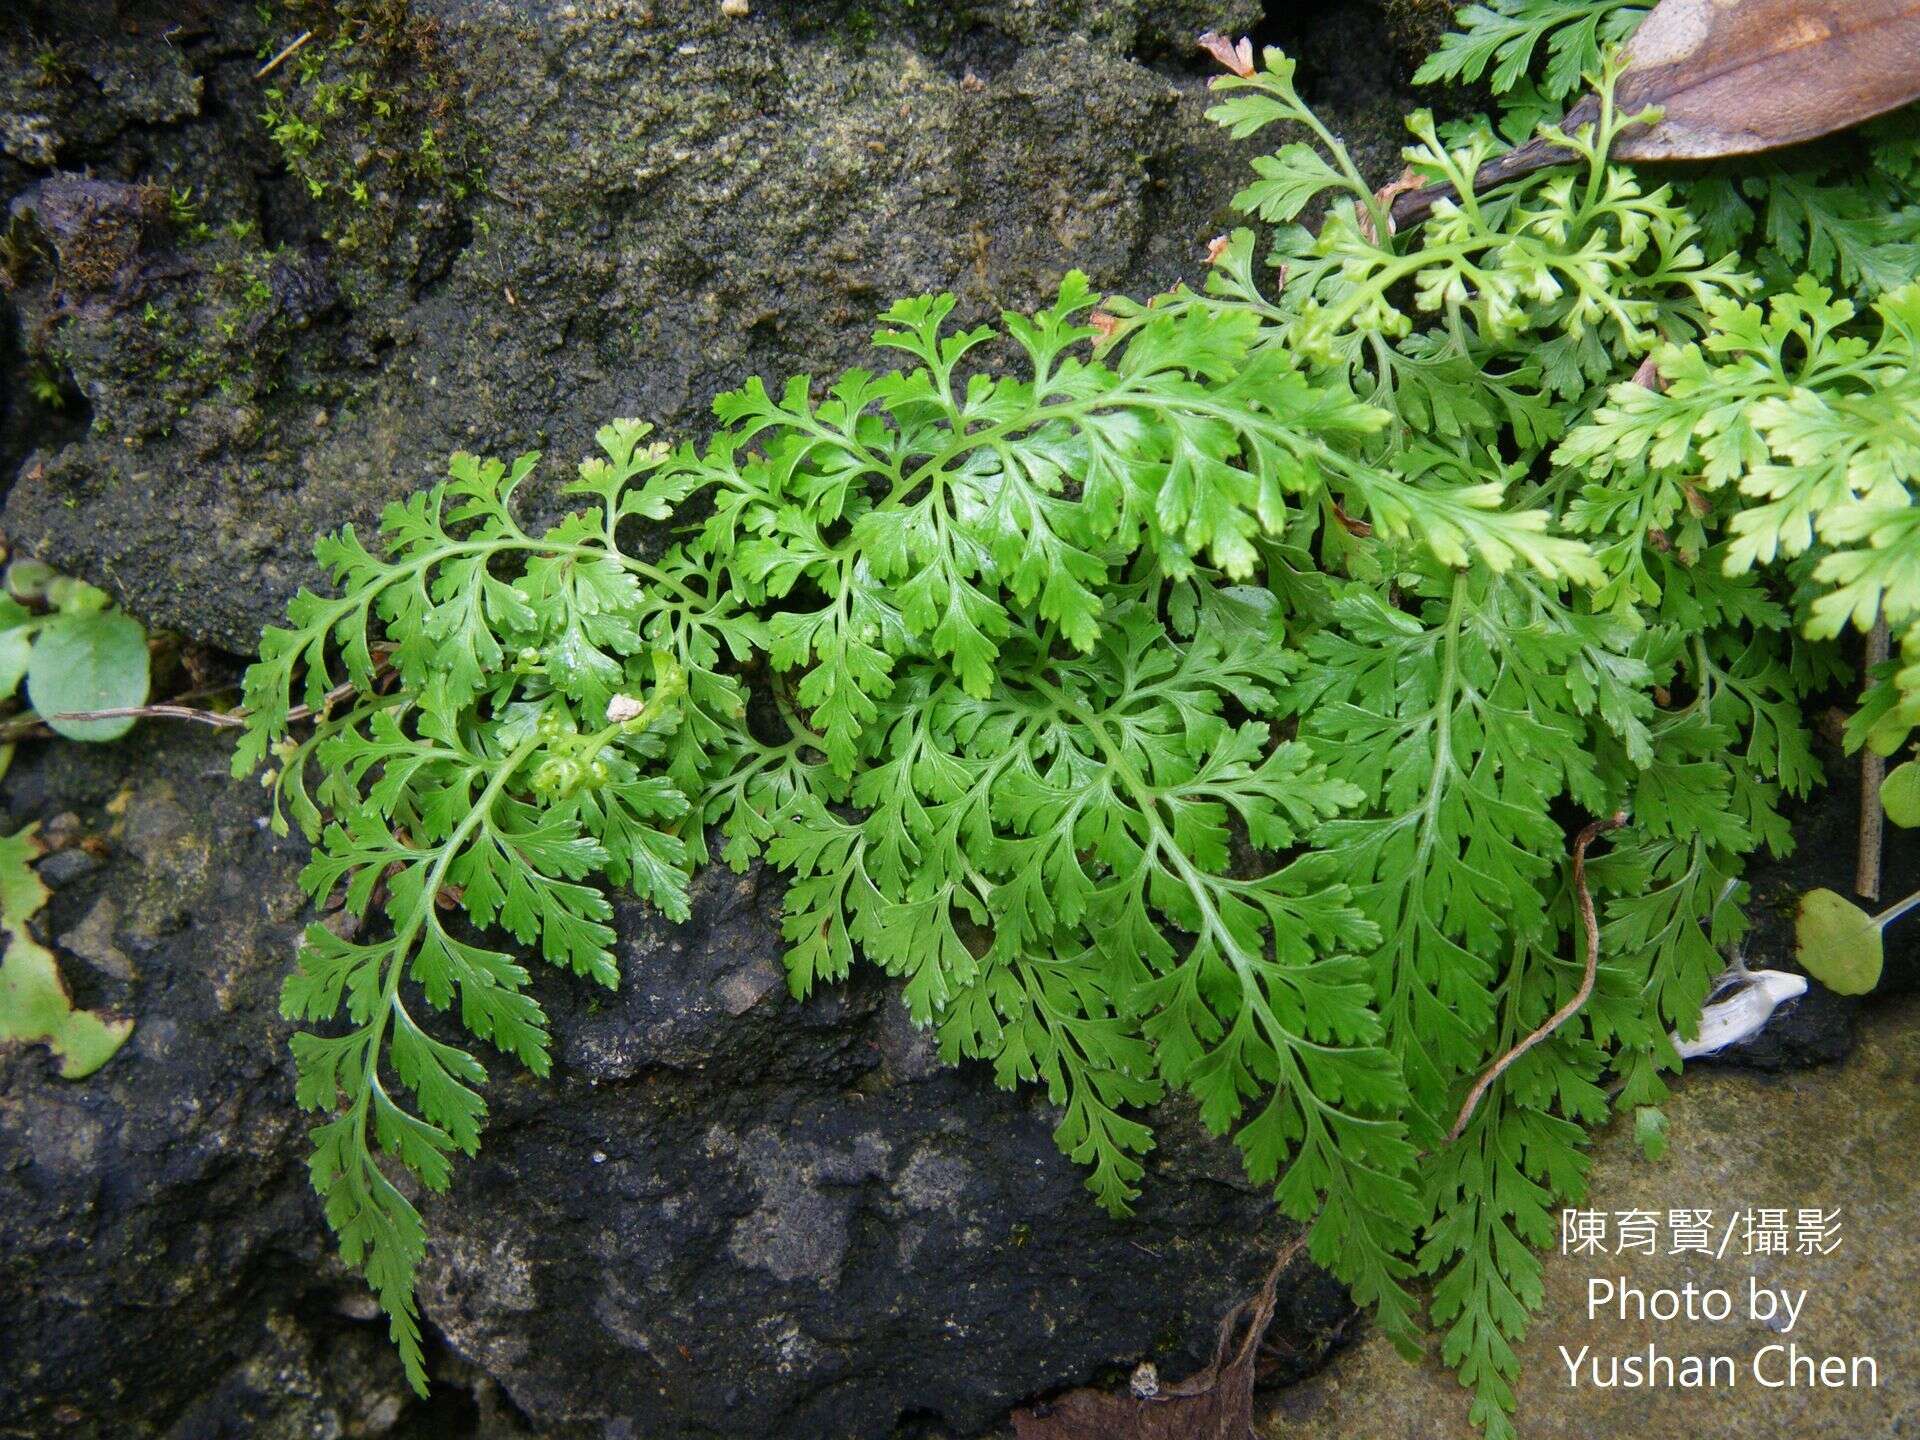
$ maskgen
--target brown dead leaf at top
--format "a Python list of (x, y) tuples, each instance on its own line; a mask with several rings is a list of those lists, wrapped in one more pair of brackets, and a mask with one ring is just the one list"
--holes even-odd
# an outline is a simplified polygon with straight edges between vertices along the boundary
[(1252, 1433), (1253, 1395), (1260, 1346), (1273, 1317), (1279, 1278), (1305, 1248), (1304, 1236), (1284, 1248), (1276, 1258), (1257, 1294), (1230, 1311), (1221, 1324), (1213, 1360), (1194, 1375), (1145, 1399), (1087, 1388), (1074, 1391), (1055, 1401), (1016, 1412), (1012, 1419), (1017, 1440), (1247, 1440)]
[[(1920, 0), (1662, 0), (1627, 43), (1627, 67), (1615, 87), (1615, 106), (1624, 113), (1659, 106), (1659, 120), (1618, 136), (1611, 152), (1617, 158), (1641, 160), (1707, 159), (1754, 153), (1807, 141), (1841, 130), (1920, 99)], [(1474, 182), (1477, 191), (1572, 158), (1566, 150), (1537, 138), (1482, 167)], [(1398, 196), (1391, 211), (1398, 226), (1422, 218), (1451, 188), (1432, 186)], [(1568, 134), (1598, 119), (1599, 99), (1590, 93), (1578, 102), (1559, 125)]]
[[(1659, 123), (1620, 138), (1615, 153), (1634, 159), (1693, 159), (1745, 154), (1809, 140), (1856, 124), (1920, 98), (1920, 0), (1664, 0), (1638, 29), (1626, 48), (1629, 65), (1616, 90), (1616, 103), (1629, 111), (1656, 104), (1664, 110)], [(1598, 114), (1598, 101), (1589, 97), (1568, 117), (1574, 126)]]

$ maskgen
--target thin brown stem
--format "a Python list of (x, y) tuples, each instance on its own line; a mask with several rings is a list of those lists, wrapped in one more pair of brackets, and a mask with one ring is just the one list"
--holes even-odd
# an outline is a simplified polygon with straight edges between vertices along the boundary
[[(1861, 750), (1858, 841), (1855, 890), (1862, 898), (1877, 901), (1881, 896), (1884, 818), (1879, 792), (1885, 777), (1885, 759), (1868, 745)], [(1869, 673), (1889, 657), (1890, 641), (1887, 623), (1883, 614), (1877, 620), (1867, 637), (1865, 647), (1865, 666)]]
[(72, 722), (86, 722), (125, 718), (165, 718), (185, 720), (217, 728), (238, 728), (245, 724), (245, 715), (238, 712), (214, 712), (176, 704), (154, 704), (129, 707), (117, 707), (88, 711), (63, 712), (44, 718)]
[[(337, 685), (327, 692), (318, 706), (300, 705), (289, 710), (286, 717), (287, 722), (300, 721), (318, 716), (324, 718), (340, 700), (355, 693), (357, 687), (349, 680)], [(383, 665), (373, 676), (373, 688), (378, 686), (390, 672)]]
[(1574, 995), (1543, 1024), (1509, 1050), (1482, 1075), (1467, 1098), (1447, 1138), (1448, 1144), (1458, 1140), (1490, 1086), (1516, 1061), (1555, 1032), (1582, 1007), (1591, 994), (1596, 980), (1599, 951), (1599, 932), (1592, 898), (1586, 883), (1584, 868), (1587, 848), (1599, 834), (1625, 826), (1628, 817), (1624, 811), (1589, 824), (1578, 834), (1573, 849), (1572, 879), (1586, 942), (1586, 960), (1582, 982)]
[(263, 79), (313, 39), (313, 32), (309, 30), (304, 32), (292, 42), (276, 54), (259, 69), (255, 72), (254, 79)]
[[(45, 729), (48, 718), (70, 722), (83, 722), (127, 718), (160, 718), (181, 720), (222, 729), (244, 727), (249, 712), (242, 708), (221, 713), (173, 703), (150, 705), (67, 712), (45, 717), (30, 713), (0, 726), (0, 744), (31, 736)], [(329, 690), (317, 706), (303, 704), (290, 709), (285, 718), (288, 724), (326, 716), (339, 701), (356, 692), (357, 687), (351, 682), (343, 682)], [(384, 668), (374, 676), (376, 685), (387, 673)]]
[(1305, 1234), (1283, 1247), (1272, 1262), (1259, 1290), (1230, 1310), (1220, 1322), (1213, 1361), (1202, 1370), (1149, 1398), (1157, 1404), (1195, 1399), (1230, 1383), (1245, 1387), (1250, 1400), (1259, 1350), (1274, 1317), (1279, 1279), (1307, 1247)]

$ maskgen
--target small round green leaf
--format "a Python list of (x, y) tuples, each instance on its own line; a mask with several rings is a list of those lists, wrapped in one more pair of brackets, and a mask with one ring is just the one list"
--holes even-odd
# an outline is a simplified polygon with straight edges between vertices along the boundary
[(1817, 889), (1804, 894), (1798, 912), (1796, 957), (1807, 971), (1829, 989), (1840, 994), (1855, 995), (1869, 993), (1878, 984), (1883, 968), (1882, 930), (1866, 912), (1846, 898), (1830, 890)]
[(150, 680), (146, 637), (143, 628), (126, 614), (64, 614), (47, 622), (34, 646), (27, 674), (28, 696), (35, 710), (57, 734), (74, 740), (107, 741), (125, 734), (134, 723), (132, 718), (74, 722), (56, 718), (63, 713), (138, 706), (146, 702)]
[(1880, 800), (1888, 818), (1895, 824), (1904, 828), (1920, 827), (1920, 762), (1909, 761), (1898, 766), (1885, 776), (1880, 788)]
[(34, 560), (16, 560), (6, 568), (6, 588), (11, 595), (22, 600), (38, 599), (45, 595), (48, 585), (59, 577), (48, 565)]
[(0, 699), (11, 698), (28, 668), (32, 651), (32, 630), (24, 626), (0, 630)]

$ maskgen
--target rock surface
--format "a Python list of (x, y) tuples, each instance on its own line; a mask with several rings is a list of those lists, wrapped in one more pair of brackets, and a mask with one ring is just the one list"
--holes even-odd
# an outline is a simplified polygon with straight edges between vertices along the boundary
[[(262, 829), (258, 787), (228, 780), (219, 738), (152, 728), (111, 749), (48, 745), (21, 757), (7, 783), (5, 827), (66, 814), (58, 830), (105, 840), (106, 862), (66, 876), (42, 918), (78, 1002), (136, 1019), (128, 1045), (88, 1082), (63, 1082), (42, 1049), (8, 1046), (0, 1062), (0, 1434), (75, 1437), (433, 1433), (431, 1419), (505, 1436), (887, 1437), (915, 1417), (972, 1433), (1025, 1397), (1154, 1357), (1171, 1370), (1189, 1366), (1285, 1232), (1232, 1153), (1170, 1113), (1137, 1220), (1104, 1219), (1049, 1136), (1054, 1118), (1037, 1095), (998, 1092), (985, 1071), (942, 1068), (884, 983), (855, 984), (795, 1004), (780, 972), (776, 888), (757, 874), (706, 873), (690, 924), (675, 927), (629, 903), (618, 916), (626, 984), (605, 1002), (559, 975), (537, 982), (558, 1036), (556, 1077), (544, 1083), (497, 1066), (488, 1136), (448, 1197), (422, 1203), (434, 1240), (422, 1300), (439, 1337), (437, 1410), (410, 1400), (364, 1289), (339, 1267), (304, 1175), (304, 1134), (275, 996), (305, 914), (294, 878), (304, 849)], [(1316, 1355), (1348, 1312), (1337, 1286), (1312, 1283), (1289, 1297), (1285, 1333), (1302, 1355)]]
[[(12, 413), (0, 416), (0, 467), (20, 471), (0, 521), (12, 541), (113, 589), (135, 612), (194, 638), (245, 652), (310, 570), (313, 538), (437, 477), (449, 452), (546, 450), (570, 463), (606, 417), (638, 414), (677, 438), (701, 432), (712, 396), (756, 374), (826, 373), (867, 358), (873, 316), (896, 296), (950, 288), (971, 318), (1045, 301), (1069, 265), (1104, 287), (1144, 293), (1196, 272), (1251, 152), (1203, 119), (1201, 30), (1244, 30), (1260, 15), (1253, 0), (1003, 0), (961, 7), (828, 3), (761, 5), (739, 18), (709, 0), (282, 0), (260, 13), (252, 3), (129, 6), (61, 1), (0, 25), (0, 181), (21, 241), (9, 263)], [(1331, 113), (1386, 173), (1400, 132), (1390, 64), (1367, 65), (1364, 45), (1328, 43)], [(147, 195), (152, 211), (138, 250), (115, 261), (60, 242), (80, 169)], [(1365, 35), (1368, 22), (1337, 7), (1338, 29), (1295, 21), (1307, 46)], [(261, 81), (254, 70), (304, 26), (320, 37)], [(309, 127), (266, 138), (263, 104)], [(434, 168), (414, 161), (415, 126), (433, 135)], [(58, 407), (30, 398), (27, 379), (61, 397)]]
[[(1592, 1208), (1656, 1212), (1664, 1226), (1673, 1209), (1712, 1210), (1720, 1225), (1747, 1207), (1785, 1208), (1792, 1228), (1802, 1207), (1838, 1213), (1838, 1247), (1824, 1255), (1799, 1254), (1797, 1229), (1789, 1229), (1788, 1254), (1745, 1255), (1744, 1229), (1736, 1231), (1723, 1258), (1693, 1254), (1553, 1255), (1546, 1262), (1544, 1306), (1520, 1353), (1519, 1424), (1528, 1440), (1584, 1440), (1603, 1435), (1792, 1436), (1799, 1440), (1838, 1440), (1910, 1434), (1920, 1423), (1920, 1335), (1915, 1335), (1913, 1297), (1920, 1288), (1920, 1253), (1913, 1244), (1912, 1218), (1920, 1202), (1920, 1105), (1920, 1003), (1910, 998), (1879, 1009), (1862, 1028), (1861, 1043), (1841, 1066), (1775, 1077), (1720, 1071), (1689, 1076), (1669, 1104), (1671, 1150), (1657, 1163), (1642, 1158), (1626, 1126), (1615, 1125), (1596, 1145)], [(1410, 1367), (1374, 1336), (1337, 1358), (1326, 1372), (1280, 1395), (1262, 1434), (1276, 1440), (1345, 1440), (1364, 1435), (1470, 1440), (1466, 1399), (1455, 1379), (1432, 1362)], [(1712, 1388), (1595, 1388), (1587, 1375), (1573, 1388), (1560, 1352), (1644, 1356), (1649, 1344), (1670, 1355), (1729, 1356), (1736, 1383)], [(1687, 1285), (1728, 1290), (1734, 1306), (1728, 1322), (1620, 1318), (1617, 1305), (1588, 1318), (1588, 1281), (1611, 1278), (1648, 1293)], [(1762, 1348), (1788, 1344), (1813, 1357), (1866, 1355), (1877, 1361), (1875, 1385), (1849, 1383), (1839, 1388), (1765, 1388), (1754, 1376), (1756, 1356), (1768, 1381), (1789, 1376), (1788, 1357)], [(1749, 1319), (1748, 1285), (1807, 1292), (1792, 1330)]]
[[(219, 737), (150, 727), (115, 747), (29, 746), (6, 781), (4, 824), (104, 840), (104, 861), (68, 847), (41, 865), (56, 890), (39, 929), (58, 949), (75, 1002), (136, 1018), (124, 1051), (88, 1082), (63, 1082), (38, 1048), (0, 1051), (0, 1433), (63, 1436), (357, 1435), (881, 1437), (977, 1433), (1019, 1400), (1087, 1380), (1112, 1382), (1143, 1358), (1175, 1377), (1197, 1364), (1218, 1315), (1251, 1286), (1282, 1231), (1229, 1152), (1201, 1140), (1179, 1114), (1164, 1117), (1141, 1216), (1123, 1224), (1102, 1219), (1050, 1138), (1051, 1116), (1035, 1096), (999, 1093), (982, 1071), (940, 1068), (884, 983), (854, 983), (796, 1005), (780, 983), (774, 886), (757, 874), (706, 873), (691, 924), (674, 928), (628, 904), (619, 914), (626, 984), (606, 999), (557, 974), (538, 979), (561, 1063), (544, 1083), (497, 1066), (483, 1153), (424, 1206), (434, 1241), (424, 1292), (439, 1391), (427, 1407), (408, 1397), (364, 1290), (338, 1266), (303, 1173), (304, 1140), (274, 996), (304, 917), (295, 877), (303, 848), (262, 829), (258, 788), (228, 780)], [(1822, 1320), (1822, 1343), (1876, 1345), (1887, 1376), (1913, 1367), (1892, 1341), (1900, 1308), (1874, 1287), (1905, 1283), (1892, 1227), (1913, 1203), (1911, 1084), (1920, 1067), (1910, 1008), (1871, 1025), (1864, 1059), (1772, 1080), (1707, 1073), (1688, 1079), (1671, 1108), (1674, 1156), (1657, 1168), (1634, 1161), (1624, 1135), (1603, 1138), (1594, 1202), (1609, 1208), (1841, 1203), (1848, 1212), (1846, 1267), (1781, 1268), (1784, 1283), (1812, 1285), (1824, 1318), (1854, 1294), (1889, 1318), (1859, 1340)], [(1457, 1386), (1441, 1372), (1410, 1370), (1372, 1341), (1283, 1405), (1328, 1433), (1455, 1434), (1463, 1410)], [(1348, 1318), (1338, 1288), (1321, 1282), (1285, 1296), (1278, 1334), (1304, 1371), (1321, 1358)], [(1553, 1344), (1573, 1339), (1577, 1273), (1556, 1261), (1553, 1297), (1526, 1360), (1535, 1412), (1552, 1408)], [(1846, 812), (1839, 787), (1799, 825), (1809, 843)], [(1403, 1407), (1410, 1428), (1339, 1429), (1378, 1404)], [(1905, 844), (1893, 854), (1890, 883), (1912, 883), (1916, 858)], [(1848, 1004), (1830, 1022), (1850, 1036), (1857, 1018)]]

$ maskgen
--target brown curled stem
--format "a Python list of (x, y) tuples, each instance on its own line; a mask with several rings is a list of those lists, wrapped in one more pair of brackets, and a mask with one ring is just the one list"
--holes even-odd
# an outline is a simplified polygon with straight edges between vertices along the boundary
[(1540, 1026), (1505, 1053), (1483, 1073), (1467, 1097), (1447, 1137), (1448, 1144), (1457, 1141), (1492, 1084), (1521, 1057), (1550, 1036), (1585, 1004), (1595, 985), (1599, 952), (1599, 934), (1593, 901), (1585, 879), (1584, 868), (1587, 848), (1599, 834), (1625, 826), (1628, 817), (1624, 811), (1589, 824), (1578, 834), (1573, 847), (1572, 879), (1586, 942), (1586, 959), (1582, 982), (1573, 996)]
[[(1306, 1248), (1307, 1240), (1304, 1234), (1283, 1247), (1275, 1257), (1259, 1290), (1232, 1308), (1221, 1320), (1217, 1335), (1215, 1355), (1211, 1363), (1193, 1375), (1144, 1400), (1148, 1403), (1163, 1404), (1202, 1397), (1226, 1384), (1243, 1384), (1250, 1399), (1259, 1350), (1274, 1317), (1279, 1279)], [(1237, 1333), (1240, 1337), (1237, 1347), (1234, 1342)]]
[[(178, 704), (152, 704), (147, 705), (61, 713), (48, 717), (22, 717), (29, 729), (48, 718), (72, 722), (80, 722), (126, 718), (161, 718), (182, 720), (222, 729), (243, 727), (249, 714), (244, 708), (222, 713)], [(325, 716), (339, 701), (356, 692), (357, 686), (349, 680), (333, 687), (317, 706), (304, 704), (290, 709), (284, 719), (289, 723)], [(0, 739), (13, 738), (14, 732), (0, 727)], [(383, 669), (375, 675), (376, 685), (387, 672)]]
[(62, 712), (45, 718), (73, 722), (81, 722), (128, 718), (164, 718), (184, 720), (219, 728), (237, 728), (245, 724), (244, 713), (211, 711), (175, 704), (153, 704), (144, 706), (118, 707), (85, 711)]

